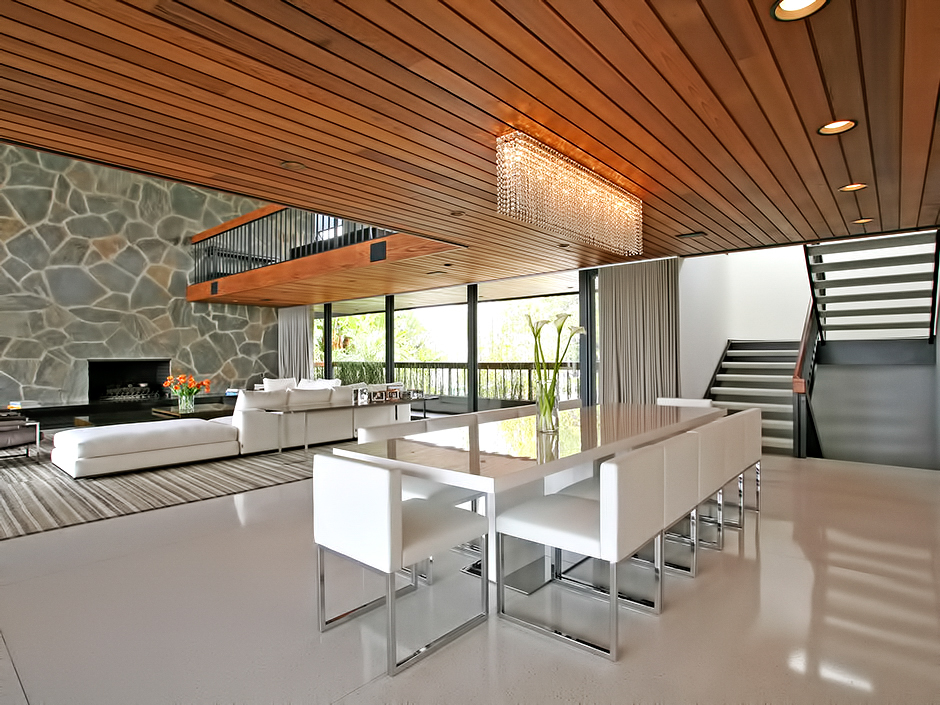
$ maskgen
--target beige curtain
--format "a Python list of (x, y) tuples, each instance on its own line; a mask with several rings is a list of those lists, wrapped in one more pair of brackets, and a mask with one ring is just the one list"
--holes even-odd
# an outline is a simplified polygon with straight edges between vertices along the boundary
[(288, 308), (282, 308), (278, 310), (278, 347), (279, 377), (283, 378), (292, 377), (298, 380), (305, 378), (312, 378), (312, 364), (313, 342), (310, 306), (297, 306)]
[(598, 329), (600, 354), (598, 398), (600, 402), (619, 402), (651, 405), (657, 398), (678, 396), (678, 257), (599, 269), (598, 275), (599, 300), (598, 305), (599, 322)]

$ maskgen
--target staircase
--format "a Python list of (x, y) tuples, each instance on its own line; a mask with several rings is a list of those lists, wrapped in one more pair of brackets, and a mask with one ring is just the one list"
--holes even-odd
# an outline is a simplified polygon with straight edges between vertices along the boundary
[(858, 340), (921, 339), (934, 340), (933, 323), (935, 312), (938, 241), (937, 231), (930, 231), (805, 246), (807, 266), (822, 340)]
[(743, 341), (731, 340), (718, 366), (707, 396), (712, 399), (715, 406), (735, 410), (761, 408), (763, 429), (762, 440), (764, 451), (790, 454), (793, 449), (793, 403), (792, 378), (799, 347), (799, 341)]

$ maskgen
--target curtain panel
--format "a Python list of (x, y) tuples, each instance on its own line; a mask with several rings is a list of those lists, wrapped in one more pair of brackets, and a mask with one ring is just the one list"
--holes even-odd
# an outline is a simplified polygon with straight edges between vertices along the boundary
[(279, 308), (278, 313), (278, 346), (279, 378), (293, 377), (298, 380), (313, 377), (312, 370), (313, 338), (310, 306), (305, 305), (287, 308)]
[(638, 404), (653, 404), (657, 397), (678, 397), (679, 362), (678, 351), (678, 257), (602, 268), (598, 272), (598, 292), (599, 381), (598, 398), (600, 402), (618, 402)]

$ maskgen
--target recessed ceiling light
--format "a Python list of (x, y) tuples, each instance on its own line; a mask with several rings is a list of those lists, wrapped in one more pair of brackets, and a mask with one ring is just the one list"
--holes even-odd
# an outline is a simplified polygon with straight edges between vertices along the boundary
[(570, 247), (569, 243), (562, 243), (557, 246), (560, 248), (565, 249)]
[(867, 184), (861, 183), (851, 183), (837, 189), (842, 192), (852, 192), (860, 190), (867, 188)]
[(444, 272), (439, 270), (434, 270), (436, 271), (431, 271), (426, 273), (426, 275), (435, 275), (444, 274)]
[(465, 216), (466, 212), (462, 210), (455, 210), (450, 212), (450, 216), (455, 217), (460, 217)]
[(772, 7), (772, 13), (775, 18), (782, 21), (793, 21), (803, 19), (813, 14), (821, 9), (827, 4), (829, 0), (776, 0)]
[(706, 236), (706, 233), (701, 231), (697, 231), (699, 232), (685, 233), (677, 235), (677, 237), (685, 238), (700, 237)]
[(279, 166), (282, 168), (289, 170), (301, 170), (305, 168), (305, 164), (298, 161), (282, 161)]
[(857, 122), (853, 120), (836, 120), (821, 127), (817, 130), (818, 134), (825, 135), (835, 135), (844, 133), (854, 128), (857, 124)]
[(444, 263), (443, 267), (451, 267), (452, 265), (452, 263)]
[(871, 218), (861, 218), (856, 220), (855, 221), (854, 219), (853, 224), (865, 224), (873, 221), (873, 219)]

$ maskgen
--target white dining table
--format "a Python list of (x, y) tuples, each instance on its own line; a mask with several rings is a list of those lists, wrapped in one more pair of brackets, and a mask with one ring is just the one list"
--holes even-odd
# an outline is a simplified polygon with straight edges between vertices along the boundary
[(415, 434), (403, 437), (357, 444), (342, 444), (335, 447), (333, 453), (365, 460), (380, 460), (411, 475), (491, 494), (498, 494), (536, 482), (556, 473), (589, 463), (596, 464), (618, 453), (681, 433), (723, 416), (724, 409), (649, 405), (632, 405), (614, 403), (568, 409), (559, 412), (560, 429), (557, 434), (537, 433), (533, 406), (524, 416), (478, 423), (475, 414), (466, 414), (466, 423), (452, 428)]
[[(367, 461), (378, 461), (387, 466), (399, 468), (405, 474), (485, 493), (491, 536), (495, 536), (495, 518), (501, 511), (544, 493), (548, 482), (567, 474), (566, 481), (575, 481), (594, 472), (600, 463), (616, 454), (682, 433), (721, 417), (726, 412), (719, 408), (619, 404), (615, 403), (566, 409), (559, 412), (560, 427), (557, 434), (537, 433), (534, 407), (525, 415), (515, 418), (478, 422), (475, 414), (466, 414), (466, 423), (452, 428), (378, 441), (342, 444), (333, 448), (335, 454)], [(509, 562), (520, 568), (534, 558), (530, 551), (528, 556), (521, 554)], [(491, 560), (495, 542), (491, 540)]]

